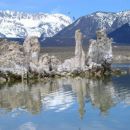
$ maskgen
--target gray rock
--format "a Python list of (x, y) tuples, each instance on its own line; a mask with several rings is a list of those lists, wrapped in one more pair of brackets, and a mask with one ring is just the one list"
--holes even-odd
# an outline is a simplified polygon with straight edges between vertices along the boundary
[(58, 66), (58, 71), (69, 71), (67, 72), (72, 71), (76, 69), (81, 69), (85, 68), (85, 54), (82, 47), (83, 37), (82, 32), (81, 34), (80, 30), (76, 30), (75, 35), (75, 39), (76, 43), (75, 48), (75, 56), (73, 58), (65, 60), (63, 64), (62, 62), (62, 64)]
[(25, 56), (26, 60), (26, 66), (29, 70), (30, 67), (31, 71), (35, 71), (36, 71), (36, 70), (38, 66), (38, 62), (40, 53), (40, 44), (37, 37), (27, 37), (25, 40), (23, 45), (25, 54), (26, 54), (26, 58)]
[[(92, 70), (88, 72), (96, 73), (97, 76), (100, 76), (102, 73), (102, 71), (99, 71), (103, 69), (104, 73), (108, 70), (110, 70), (112, 61), (112, 40), (108, 38), (104, 30), (103, 29), (96, 31), (97, 35), (97, 40), (90, 40), (90, 44), (87, 56), (87, 60), (85, 54), (85, 53), (82, 47), (83, 38), (84, 38), (83, 34), (78, 29), (75, 33), (75, 39), (76, 43), (75, 48), (75, 54), (73, 58), (67, 59), (62, 63), (61, 62), (61, 61), (54, 56), (50, 56), (47, 54), (40, 54), (40, 44), (37, 37), (27, 37), (24, 42), (23, 46), (16, 43), (7, 43), (7, 41), (3, 41), (0, 45), (0, 71), (4, 73), (8, 72), (14, 74), (18, 75), (18, 79), (20, 74), (23, 78), (25, 74), (26, 75), (30, 74), (31, 76), (36, 75), (39, 76), (39, 74), (49, 76), (51, 77), (55, 75), (62, 75), (60, 76), (70, 75), (77, 76), (81, 74), (84, 75), (86, 71), (90, 70)], [(15, 75), (12, 76), (15, 77)]]
[(0, 84), (7, 82), (6, 81), (6, 79), (2, 77), (0, 77)]
[(40, 73), (44, 73), (45, 72), (49, 73), (49, 71), (55, 70), (57, 69), (57, 65), (61, 62), (54, 56), (50, 56), (47, 54), (40, 55), (40, 44), (38, 40), (38, 38), (34, 37), (27, 37), (25, 41), (23, 47), (24, 45), (24, 49), (26, 54), (26, 60), (27, 58), (26, 62), (29, 69), (30, 68), (32, 72)]
[(20, 45), (16, 43), (9, 43), (6, 41), (2, 41), (5, 43), (1, 43), (0, 46), (0, 71), (6, 72), (7, 71), (11, 72), (15, 74), (21, 75), (25, 73), (26, 73), (27, 70), (25, 66), (24, 67), (25, 63), (25, 56), (23, 51), (23, 47)]
[(90, 43), (87, 56), (87, 64), (88, 64), (90, 69), (92, 69), (94, 67), (103, 67), (103, 69), (108, 70), (111, 68), (112, 58), (113, 58), (112, 49), (112, 39), (110, 39), (108, 38), (104, 29), (100, 29), (102, 30), (99, 30), (95, 33), (97, 33), (97, 40), (90, 40)]
[(85, 65), (85, 54), (82, 47), (83, 39), (83, 34), (79, 31), (81, 30), (76, 30), (75, 35), (76, 44), (75, 49), (75, 62), (76, 68), (80, 67), (78, 68), (83, 68)]

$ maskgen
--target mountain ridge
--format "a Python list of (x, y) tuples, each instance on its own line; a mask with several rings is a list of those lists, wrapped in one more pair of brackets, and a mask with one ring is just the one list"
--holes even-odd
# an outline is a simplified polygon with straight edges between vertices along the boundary
[[(95, 33), (99, 28), (103, 29), (102, 28), (106, 29), (107, 34), (108, 34), (112, 32), (123, 25), (123, 24), (130, 23), (130, 11), (123, 11), (115, 13), (109, 12), (102, 12), (99, 11), (92, 13), (81, 17), (74, 22), (68, 26), (66, 27), (51, 38), (46, 39), (43, 43), (43, 45), (46, 45), (53, 46), (53, 44), (56, 45), (60, 45), (61, 42), (61, 46), (64, 45), (70, 46), (68, 45), (74, 45), (74, 39), (75, 31), (78, 29), (80, 29), (82, 33), (86, 36), (84, 42), (84, 44), (87, 44), (89, 40), (96, 37)], [(59, 43), (56, 42), (58, 41)], [(67, 38), (68, 36), (68, 40)], [(71, 40), (71, 44), (70, 42)]]
[(113, 41), (117, 42), (115, 43), (120, 43), (118, 42), (125, 44), (130, 44), (130, 25), (127, 23), (123, 25), (112, 32), (107, 35), (112, 38), (113, 38)]
[[(1, 24), (0, 33), (2, 34), (6, 36), (4, 37), (11, 38), (23, 38), (29, 35), (40, 37), (41, 35), (45, 37), (50, 37), (54, 36), (54, 35), (65, 27), (72, 23), (72, 19), (69, 17), (63, 14), (57, 14), (59, 13), (53, 14), (45, 13), (39, 12), (41, 13), (30, 13), (22, 12), (7, 10), (0, 10), (0, 26)], [(44, 36), (43, 34), (44, 32)]]
[[(0, 23), (1, 25), (5, 24), (7, 21), (9, 19), (14, 19), (14, 25), (16, 24), (18, 26), (4, 26), (6, 28), (5, 30), (1, 31), (3, 29), (3, 25), (0, 29), (0, 37), (3, 38), (7, 38), (10, 40), (19, 41), (23, 42), (24, 39), (27, 34), (27, 31), (25, 27), (24, 29), (23, 23), (27, 26), (28, 30), (28, 32), (32, 32), (29, 34), (32, 35), (38, 36), (40, 41), (43, 46), (73, 46), (75, 43), (74, 37), (76, 29), (80, 29), (81, 31), (84, 35), (85, 36), (83, 44), (87, 44), (89, 40), (93, 38), (95, 39), (96, 37), (95, 33), (97, 29), (102, 28), (106, 29), (107, 34), (111, 37), (113, 38), (113, 36), (108, 34), (110, 34), (122, 26), (127, 23), (130, 23), (130, 10), (117, 12), (113, 12), (97, 11), (87, 15), (81, 17), (72, 23), (72, 21), (69, 17), (62, 14), (56, 14), (40, 13), (42, 12), (36, 13), (30, 13), (13, 11), (6, 10), (8, 11), (0, 11)], [(57, 24), (56, 26), (57, 22), (55, 19), (48, 21), (50, 22), (45, 22), (46, 20), (44, 19), (44, 24), (43, 21), (41, 23), (37, 24), (39, 26), (33, 27), (34, 23), (29, 21), (30, 19), (34, 19), (35, 22), (35, 20), (47, 17), (47, 19), (51, 17), (49, 16), (54, 16), (52, 17), (58, 19), (58, 26)], [(22, 24), (18, 23), (17, 22), (18, 19), (23, 19)], [(6, 37), (8, 36), (4, 33), (10, 33), (8, 34), (13, 37)], [(8, 16), (8, 19), (3, 20), (3, 18), (7, 18)], [(10, 24), (12, 24), (12, 21), (9, 21)], [(13, 31), (17, 32), (19, 33), (13, 33)], [(11, 34), (10, 32), (9, 28), (10, 30), (11, 28)], [(53, 23), (48, 23), (51, 22)]]

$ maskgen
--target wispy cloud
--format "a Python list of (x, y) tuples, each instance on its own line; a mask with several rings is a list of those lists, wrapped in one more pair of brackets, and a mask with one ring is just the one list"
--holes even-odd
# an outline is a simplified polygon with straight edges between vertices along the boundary
[(50, 12), (53, 13), (59, 13), (61, 11), (61, 7), (59, 6), (55, 8)]

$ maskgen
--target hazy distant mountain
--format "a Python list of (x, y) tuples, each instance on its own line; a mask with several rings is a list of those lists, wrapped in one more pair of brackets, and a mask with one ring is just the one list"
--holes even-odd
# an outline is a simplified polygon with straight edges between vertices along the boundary
[(87, 41), (92, 38), (94, 38), (96, 37), (95, 33), (97, 29), (101, 28), (105, 28), (107, 32), (108, 33), (109, 33), (115, 30), (120, 27), (126, 23), (130, 23), (130, 11), (124, 11), (122, 12), (115, 13), (103, 12), (97, 12), (81, 17), (78, 19), (73, 23), (62, 30), (58, 33), (52, 38), (46, 39), (43, 44), (45, 45), (49, 45), (53, 46), (58, 45), (60, 46), (65, 45), (74, 45), (74, 38), (75, 30), (80, 29), (81, 31), (86, 37), (84, 41), (84, 44), (87, 44)]
[(127, 23), (118, 28), (114, 31), (109, 34), (109, 36), (113, 38), (114, 42), (118, 43), (129, 44), (130, 46), (130, 25)]
[(0, 37), (5, 36), (8, 38), (23, 38), (27, 35), (32, 35), (40, 37), (42, 34), (42, 38), (46, 37), (50, 37), (54, 36), (54, 35), (65, 27), (72, 23), (72, 22), (71, 18), (62, 14), (56, 14), (38, 13), (28, 13), (13, 11), (5, 10), (7, 11), (0, 11)]

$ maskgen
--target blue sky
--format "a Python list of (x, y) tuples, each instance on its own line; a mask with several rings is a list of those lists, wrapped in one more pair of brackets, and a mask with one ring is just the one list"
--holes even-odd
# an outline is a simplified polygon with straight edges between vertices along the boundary
[(97, 11), (106, 11), (115, 12), (125, 10), (130, 10), (130, 0), (0, 0), (0, 10), (7, 9), (20, 11), (29, 12), (39, 12), (56, 13), (63, 13), (71, 16), (71, 17), (73, 16), (77, 18), (84, 15)]

